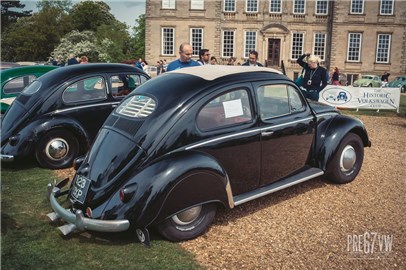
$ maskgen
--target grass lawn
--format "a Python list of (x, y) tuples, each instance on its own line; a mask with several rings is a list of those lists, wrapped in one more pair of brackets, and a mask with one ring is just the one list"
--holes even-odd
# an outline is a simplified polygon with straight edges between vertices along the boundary
[(98, 233), (89, 233), (73, 234), (67, 237), (62, 235), (57, 228), (58, 224), (51, 223), (46, 214), (52, 211), (46, 198), (47, 184), (55, 179), (59, 181), (51, 170), (37, 168), (34, 162), (23, 165), (2, 167), (1, 177), (1, 268), (10, 270), (15, 269), (128, 269), (201, 269), (195, 262), (193, 255), (182, 249), (180, 245), (163, 240), (156, 233), (151, 232), (152, 243), (151, 248), (147, 248), (138, 242), (136, 235), (131, 232), (106, 234)]

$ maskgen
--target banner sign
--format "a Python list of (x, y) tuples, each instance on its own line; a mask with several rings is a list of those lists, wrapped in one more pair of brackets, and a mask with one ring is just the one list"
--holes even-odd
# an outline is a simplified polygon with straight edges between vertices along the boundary
[(399, 113), (400, 95), (400, 88), (381, 88), (361, 87), (343, 86), (327, 85), (320, 93), (319, 102), (327, 104), (331, 106), (344, 108), (367, 109), (374, 109), (379, 110), (383, 109), (388, 110), (397, 110)]

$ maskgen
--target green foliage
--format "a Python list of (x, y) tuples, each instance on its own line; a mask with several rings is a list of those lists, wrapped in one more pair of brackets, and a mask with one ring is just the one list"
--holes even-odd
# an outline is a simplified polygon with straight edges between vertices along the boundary
[[(2, 33), (2, 61), (46, 61), (52, 58), (60, 57), (65, 60), (70, 53), (88, 56), (91, 62), (121, 62), (126, 59), (144, 58), (145, 52), (145, 14), (136, 20), (138, 25), (132, 29), (135, 34), (131, 37), (128, 32), (128, 25), (117, 20), (110, 12), (110, 7), (103, 1), (80, 1), (72, 6), (73, 0), (54, 1), (50, 0), (42, 0), (37, 3), (38, 12), (33, 15), (13, 21), (13, 17), (8, 13), (3, 17), (12, 22), (8, 28)], [(2, 13), (4, 6), (13, 4), (17, 5), (19, 1), (2, 1)]]
[(105, 3), (100, 1), (96, 2), (92, 1), (84, 1), (77, 4), (76, 3), (73, 7), (71, 14), (74, 24), (74, 28), (80, 31), (89, 30), (95, 32), (99, 26), (106, 24), (112, 24), (115, 20), (114, 16), (110, 12), (110, 7)]
[[(10, 26), (11, 24), (15, 23), (18, 19), (19, 18), (26, 17), (30, 15), (32, 11), (20, 11), (17, 9), (22, 9), (26, 6), (25, 5), (20, 3), (20, 1), (1, 1), (1, 33), (5, 32)], [(14, 10), (9, 10), (12, 9)]]
[(46, 198), (47, 184), (56, 180), (61, 180), (52, 171), (38, 168), (34, 162), (24, 162), (24, 164), (13, 164), (1, 170), (2, 189), (1, 200), (2, 204), (1, 211), (1, 269), (15, 270), (24, 269), (129, 269), (202, 269), (194, 261), (193, 255), (183, 250), (179, 245), (162, 240), (152, 229), (152, 239), (151, 248), (146, 248), (138, 242), (134, 232), (130, 231), (121, 233), (94, 233), (87, 232), (74, 234), (65, 238), (57, 229), (62, 223), (53, 223), (45, 216), (52, 210)]
[(133, 27), (133, 36), (130, 41), (130, 53), (129, 57), (132, 58), (138, 58), (140, 57), (144, 59), (145, 57), (145, 14), (144, 14), (139, 16), (139, 17), (136, 21), (136, 26)]

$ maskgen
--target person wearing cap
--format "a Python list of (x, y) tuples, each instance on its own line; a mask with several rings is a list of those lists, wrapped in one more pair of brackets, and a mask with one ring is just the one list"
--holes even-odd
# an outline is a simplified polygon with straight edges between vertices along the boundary
[[(318, 101), (319, 97), (319, 92), (324, 89), (327, 84), (328, 79), (327, 77), (327, 73), (326, 69), (320, 66), (320, 58), (314, 55), (307, 53), (301, 56), (297, 59), (297, 63), (304, 69), (304, 73), (301, 87), (305, 89), (305, 93), (306, 97), (312, 100)], [(306, 58), (306, 61), (303, 60)]]

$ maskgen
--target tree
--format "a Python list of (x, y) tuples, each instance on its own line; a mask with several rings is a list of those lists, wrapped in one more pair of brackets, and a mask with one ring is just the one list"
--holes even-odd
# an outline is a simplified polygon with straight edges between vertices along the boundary
[(73, 20), (74, 25), (74, 29), (81, 31), (85, 30), (89, 30), (95, 32), (96, 32), (98, 27), (105, 24), (110, 24), (115, 21), (115, 17), (110, 12), (110, 8), (105, 2), (97, 1), (99, 2), (89, 1), (84, 1), (78, 3), (74, 5), (71, 12), (71, 16)]
[(59, 42), (61, 37), (63, 36), (73, 28), (68, 14), (64, 10), (59, 7), (51, 6), (44, 6), (39, 12), (29, 17), (21, 18), (9, 27), (2, 37), (2, 59), (9, 61), (46, 61), (48, 58), (50, 53)]
[(95, 61), (98, 57), (99, 53), (95, 39), (93, 31), (86, 31), (80, 32), (75, 29), (62, 38), (58, 46), (53, 50), (51, 54), (51, 58), (58, 60), (62, 60), (67, 61), (69, 55), (74, 54), (75, 56), (79, 56), (86, 55), (89, 59), (89, 61)]
[(144, 58), (145, 56), (145, 14), (141, 14), (136, 20), (136, 26), (133, 27), (133, 35), (130, 41), (130, 45), (129, 56), (132, 55), (133, 57), (140, 58), (138, 57)]
[[(32, 12), (32, 10), (26, 11), (22, 11), (22, 10), (25, 6), (26, 5), (20, 3), (20, 1), (1, 1), (1, 33), (5, 32), (10, 26), (11, 24), (15, 23), (18, 19), (19, 18), (30, 16)], [(21, 9), (20, 11), (18, 10), (9, 10), (12, 9)]]

